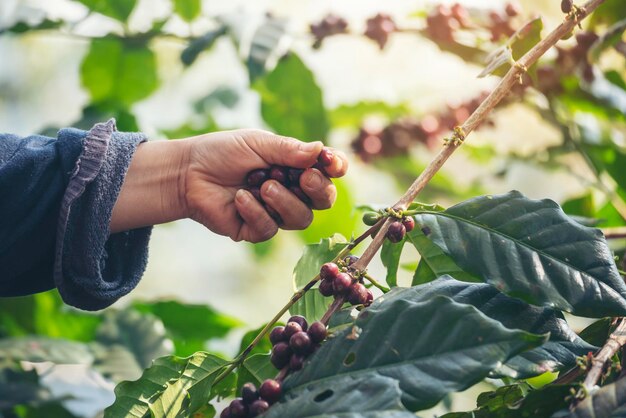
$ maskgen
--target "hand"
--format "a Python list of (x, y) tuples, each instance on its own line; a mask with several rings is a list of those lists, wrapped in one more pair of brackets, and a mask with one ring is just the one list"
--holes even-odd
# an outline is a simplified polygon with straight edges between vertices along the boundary
[[(248, 192), (244, 190), (247, 173), (252, 169), (269, 167), (274, 164), (306, 169), (300, 180), (301, 189), (310, 197), (313, 209), (328, 209), (336, 199), (336, 190), (331, 181), (317, 169), (308, 168), (314, 164), (323, 146), (320, 142), (307, 143), (257, 130), (239, 130), (209, 134), (183, 140), (167, 141), (152, 141), (140, 145), (134, 155), (112, 215), (110, 227), (112, 233), (189, 217), (201, 223), (216, 233), (228, 236), (237, 241), (261, 242), (275, 235), (279, 227), (259, 202)], [(264, 202), (278, 212), (284, 222), (279, 226), (284, 229), (302, 229), (307, 227), (313, 219), (312, 209), (277, 182), (270, 180), (263, 184), (261, 195)], [(334, 150), (335, 157), (331, 165), (324, 168), (329, 177), (343, 177), (349, 165), (343, 153)]]

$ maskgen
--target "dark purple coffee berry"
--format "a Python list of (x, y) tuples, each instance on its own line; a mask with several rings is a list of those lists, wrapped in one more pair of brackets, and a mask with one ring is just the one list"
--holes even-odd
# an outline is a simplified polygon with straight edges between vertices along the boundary
[(284, 336), (284, 331), (285, 327), (281, 326), (276, 326), (278, 327), (273, 328), (271, 332), (270, 333), (269, 338), (272, 345), (276, 345), (278, 343), (287, 340)]
[(368, 288), (367, 291), (366, 289), (367, 293), (366, 301), (364, 304), (366, 307), (371, 305), (374, 299), (373, 294)]
[(331, 165), (333, 161), (334, 157), (334, 153), (328, 148), (323, 148), (318, 157), (318, 163), (323, 167), (327, 167)]
[(270, 178), (275, 180), (284, 185), (288, 185), (288, 169), (287, 167), (277, 166), (272, 166), (269, 173)]
[[(270, 361), (275, 368), (279, 370), (283, 369), (284, 367), (288, 365), (290, 357), (290, 356), (285, 357), (279, 356), (276, 352), (272, 352), (271, 356), (270, 357)], [(281, 343), (279, 344), (283, 344), (285, 343)]]
[(349, 255), (344, 259), (344, 263), (348, 266), (350, 266), (357, 262), (359, 259), (359, 257), (353, 255)]
[(312, 202), (308, 195), (306, 195), (302, 189), (299, 186), (295, 185), (291, 185), (290, 187), (289, 185), (289, 191), (292, 193), (300, 200), (304, 203), (308, 205)]
[(335, 295), (339, 295), (345, 293), (352, 284), (352, 278), (349, 274), (345, 273), (340, 273), (333, 281), (333, 286)]
[(567, 14), (571, 12), (573, 8), (573, 0), (562, 0), (561, 3), (561, 9), (563, 13)]
[(302, 169), (294, 168), (290, 168), (288, 171), (288, 175), (289, 183), (292, 185), (299, 185), (300, 178), (302, 174), (305, 171)]
[(320, 282), (319, 289), (320, 293), (324, 296), (329, 297), (327, 296), (332, 296), (334, 293), (333, 283), (332, 279), (325, 279)]
[(390, 225), (388, 230), (386, 236), (392, 243), (397, 243), (403, 240), (405, 236), (406, 232), (405, 226), (399, 221), (393, 221)]
[(232, 401), (229, 408), (231, 417), (236, 418), (246, 418), (248, 413), (248, 408), (247, 406), (241, 398), (236, 398), (236, 399)]
[(301, 326), (299, 323), (295, 322), (288, 322), (285, 327), (284, 334), (284, 335), (287, 341), (288, 340), (295, 334), (303, 331)]
[(367, 301), (367, 290), (363, 284), (359, 283), (355, 283), (355, 284), (351, 286), (348, 292), (348, 302), (353, 305), (364, 305)]
[(263, 202), (261, 195), (260, 188), (255, 186), (256, 187), (250, 187), (248, 190), (254, 197), (257, 201), (262, 202)]
[(258, 390), (257, 390), (256, 386), (252, 383), (245, 383), (242, 387), (241, 393), (241, 397), (246, 404), (249, 405), (259, 398)]
[(293, 354), (295, 355), (292, 355), (289, 363), (289, 367), (291, 371), (297, 371), (302, 369), (305, 358), (303, 355)]
[(267, 401), (259, 399), (259, 400), (254, 401), (249, 407), (249, 417), (256, 417), (263, 414), (264, 413), (269, 409), (269, 404)]
[(322, 342), (326, 338), (327, 334), (326, 326), (322, 323), (318, 321), (312, 323), (309, 328), (307, 332), (313, 343), (318, 343)]
[(248, 173), (247, 178), (247, 184), (250, 186), (255, 186), (260, 187), (260, 185), (270, 178), (269, 175), (269, 170), (265, 169), (255, 169)]
[(311, 340), (309, 336), (306, 332), (300, 332), (293, 335), (290, 339), (289, 344), (292, 350), (297, 354), (305, 354), (309, 352), (311, 348)]
[(403, 217), (402, 222), (403, 226), (404, 225), (406, 233), (407, 232), (409, 232), (413, 230), (415, 226), (415, 219), (411, 216), (406, 216), (408, 217)]
[(320, 276), (322, 280), (327, 279), (333, 280), (339, 273), (339, 269), (337, 265), (337, 264), (330, 262), (328, 263), (323, 264), (320, 270)]
[(290, 317), (288, 321), (286, 322), (294, 322), (298, 323), (301, 327), (303, 331), (307, 331), (308, 325), (307, 321), (305, 317), (300, 315), (295, 315), (291, 317)]
[(266, 210), (269, 215), (278, 225), (282, 224), (282, 219), (280, 215), (275, 209), (268, 205), (264, 205), (265, 210)]
[(282, 390), (280, 383), (275, 380), (271, 379), (266, 379), (262, 384), (259, 390), (259, 393), (262, 399), (268, 402), (270, 405), (274, 403), (279, 400), (281, 396)]
[(227, 407), (221, 412), (220, 417), (221, 418), (230, 418), (232, 417), (230, 409), (230, 405)]
[(287, 359), (291, 356), (292, 352), (288, 342), (281, 342), (277, 344), (272, 348), (272, 354), (284, 359), (287, 358)]

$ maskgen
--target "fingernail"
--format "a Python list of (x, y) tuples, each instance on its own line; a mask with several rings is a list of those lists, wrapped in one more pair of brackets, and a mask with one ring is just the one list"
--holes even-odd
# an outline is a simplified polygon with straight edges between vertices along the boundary
[(265, 191), (265, 195), (272, 198), (276, 196), (277, 192), (277, 188), (275, 184), (272, 183), (274, 182), (267, 182), (268, 185)]
[(321, 188), (323, 181), (322, 174), (315, 170), (311, 170), (311, 175), (308, 181), (308, 184), (310, 188), (315, 189)]
[(240, 189), (236, 192), (235, 199), (237, 200), (241, 203), (243, 204), (247, 203), (250, 199), (250, 195), (245, 190), (241, 189)]

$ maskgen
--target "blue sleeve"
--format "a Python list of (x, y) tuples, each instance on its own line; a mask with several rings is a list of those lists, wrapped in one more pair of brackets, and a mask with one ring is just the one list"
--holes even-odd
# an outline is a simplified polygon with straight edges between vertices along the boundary
[(109, 228), (111, 214), (135, 149), (146, 138), (140, 134), (116, 132), (114, 121), (95, 125), (90, 131), (66, 129), (60, 131), (57, 138), (34, 136), (22, 138), (11, 135), (0, 135), (0, 296), (18, 296), (57, 288), (66, 303), (85, 310), (95, 310), (107, 307), (134, 288), (143, 274), (147, 261), (147, 249), (151, 228), (143, 228), (110, 235)]

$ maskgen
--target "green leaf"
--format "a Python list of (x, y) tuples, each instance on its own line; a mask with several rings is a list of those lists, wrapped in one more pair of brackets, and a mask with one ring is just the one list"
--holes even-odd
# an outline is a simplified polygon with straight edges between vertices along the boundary
[(322, 418), (415, 418), (415, 415), (407, 411), (403, 406), (400, 399), (402, 393), (398, 385), (398, 381), (388, 377), (363, 375), (365, 376), (340, 376), (333, 380), (331, 386), (326, 382), (317, 382), (289, 392), (280, 403), (274, 404), (267, 413), (262, 416), (266, 418), (279, 418), (292, 417), (305, 418), (309, 417)]
[(117, 418), (126, 417), (131, 418), (142, 417), (150, 412), (156, 416), (167, 417), (187, 416), (208, 402), (213, 381), (228, 362), (208, 353), (200, 352), (186, 358), (171, 356), (158, 358), (150, 367), (145, 370), (140, 379), (132, 382), (126, 381), (119, 384), (115, 389), (116, 401), (104, 411), (104, 418)]
[(458, 281), (449, 276), (443, 276), (430, 283), (406, 289), (395, 290), (384, 295), (389, 301), (398, 298), (408, 298), (415, 302), (423, 302), (438, 296), (446, 296), (459, 303), (472, 305), (484, 314), (510, 329), (519, 329), (536, 334), (550, 334), (549, 340), (541, 346), (525, 352), (513, 358), (493, 373), (493, 375), (512, 377), (518, 379), (540, 375), (548, 371), (552, 372), (568, 369), (576, 365), (577, 356), (585, 355), (590, 351), (597, 351), (596, 347), (585, 342), (569, 327), (561, 312), (548, 308), (542, 308), (530, 305), (520, 300), (505, 295), (489, 284), (479, 283), (469, 283)]
[(126, 23), (126, 21), (135, 7), (138, 0), (76, 0), (89, 8), (91, 12), (100, 13), (118, 20)]
[(135, 302), (132, 307), (142, 313), (149, 313), (159, 318), (163, 323), (168, 335), (173, 340), (175, 347), (175, 354), (179, 356), (187, 356), (204, 349), (205, 342), (210, 339), (224, 337), (233, 329), (243, 325), (240, 321), (232, 317), (224, 315), (205, 305), (193, 304), (186, 304), (176, 301), (157, 301), (159, 302), (147, 303)]
[(321, 389), (325, 384), (327, 389), (335, 389), (334, 381), (340, 377), (386, 376), (397, 380), (402, 393), (402, 403), (412, 410), (424, 409), (434, 405), (448, 393), (467, 388), (483, 379), (502, 362), (525, 350), (541, 345), (547, 336), (534, 335), (523, 331), (507, 329), (500, 323), (487, 317), (472, 306), (457, 303), (447, 297), (439, 296), (424, 302), (415, 302), (409, 297), (388, 299), (386, 295), (359, 315), (354, 326), (339, 333), (323, 345), (307, 362), (303, 370), (287, 377), (283, 386), (287, 393), (314, 384)]
[(561, 411), (553, 415), (552, 418), (610, 418), (621, 418), (626, 417), (626, 379), (622, 378), (616, 382), (603, 387), (580, 402), (572, 411), (568, 410)]
[(382, 263), (387, 268), (386, 279), (387, 284), (391, 287), (397, 286), (397, 274), (401, 255), (405, 240), (398, 243), (393, 243), (386, 239), (382, 247), (380, 255)]
[(158, 81), (155, 54), (144, 44), (126, 43), (118, 39), (103, 38), (93, 40), (89, 50), (81, 65), (81, 82), (89, 93), (93, 102), (100, 103), (111, 103), (111, 106), (117, 106), (128, 107), (134, 103), (147, 97), (158, 87)]
[(254, 384), (258, 388), (264, 380), (276, 377), (277, 371), (270, 361), (270, 354), (256, 354), (249, 357), (245, 360), (243, 365), (238, 368), (237, 381), (237, 396), (240, 392), (241, 388), (244, 384), (249, 382)]
[(405, 104), (392, 105), (382, 101), (361, 101), (353, 104), (347, 104), (341, 105), (329, 112), (330, 121), (333, 128), (346, 127), (352, 127), (357, 128), (361, 126), (363, 121), (366, 117), (374, 115), (383, 117), (389, 120), (394, 120), (410, 113), (409, 107)]
[[(266, 323), (258, 328), (245, 333), (241, 340), (239, 352), (243, 352), (261, 331), (265, 327)], [(264, 354), (269, 353), (272, 347), (272, 344), (269, 339), (269, 333), (262, 338), (254, 348), (251, 354)], [(284, 325), (280, 322), (276, 322), (275, 326)]]
[(621, 20), (610, 27), (607, 31), (603, 33), (597, 41), (593, 44), (588, 53), (589, 60), (596, 63), (599, 59), (603, 51), (612, 47), (622, 40), (622, 36), (626, 30), (626, 19)]
[[(323, 238), (319, 243), (306, 245), (303, 254), (294, 268), (293, 277), (294, 288), (297, 290), (301, 289), (315, 277), (319, 274), (320, 269), (323, 264), (332, 260), (344, 249), (349, 245), (348, 241), (340, 234), (336, 234), (328, 238)], [(305, 316), (309, 321), (318, 321), (323, 315), (332, 301), (332, 297), (324, 297), (318, 292), (317, 285), (310, 291), (306, 292), (304, 296), (290, 308), (290, 313), (293, 315), (297, 314)]]
[(313, 74), (306, 66), (298, 56), (292, 53), (280, 60), (275, 69), (255, 82), (253, 88), (259, 92), (261, 99), (261, 113), (264, 120), (274, 131), (282, 135), (289, 136), (306, 141), (325, 141), (329, 130), (329, 123), (323, 101), (322, 92), (315, 80)]
[(190, 22), (197, 18), (201, 12), (201, 0), (174, 0), (174, 10), (184, 21)]
[(17, 361), (43, 362), (47, 361), (59, 364), (92, 364), (94, 360), (94, 356), (88, 345), (83, 343), (59, 339), (49, 338), (37, 336), (29, 336), (25, 337), (6, 338), (0, 340), (0, 360)]
[(418, 214), (416, 218), (418, 225), (430, 228), (429, 238), (447, 254), (464, 270), (495, 286), (501, 291), (535, 304), (558, 308), (579, 315), (594, 317), (626, 315), (626, 287), (617, 270), (610, 250), (600, 230), (583, 226), (566, 216), (556, 203), (550, 200), (533, 201), (515, 191), (502, 195), (478, 197), (459, 204), (443, 212)]
[(602, 346), (605, 344), (610, 333), (612, 318), (603, 318), (597, 321), (596, 321), (589, 325), (578, 334), (582, 339), (591, 344), (598, 346)]
[(225, 26), (222, 26), (217, 29), (209, 31), (200, 37), (193, 39), (181, 54), (181, 60), (185, 66), (189, 66), (196, 60), (200, 53), (210, 49), (220, 37), (227, 33)]

